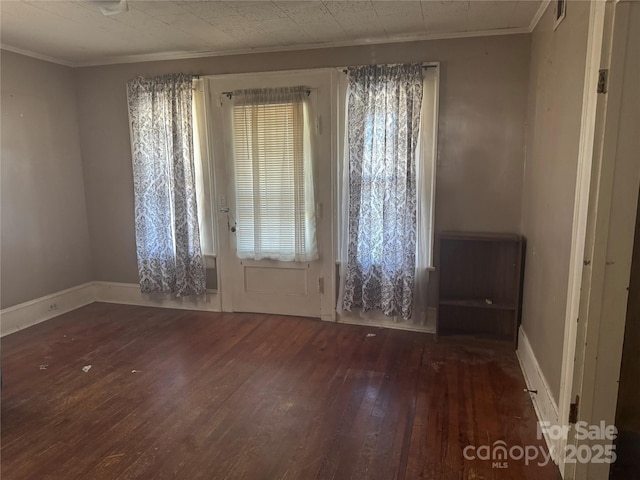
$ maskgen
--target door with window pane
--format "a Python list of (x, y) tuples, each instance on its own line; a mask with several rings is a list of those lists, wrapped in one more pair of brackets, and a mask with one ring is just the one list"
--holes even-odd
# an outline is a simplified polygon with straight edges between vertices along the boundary
[(332, 308), (333, 297), (325, 298), (324, 280), (332, 269), (331, 217), (321, 215), (323, 204), (330, 205), (331, 188), (330, 135), (319, 128), (319, 117), (330, 118), (329, 100), (321, 104), (319, 96), (330, 94), (312, 79), (295, 76), (288, 77), (249, 78), (228, 82), (214, 82), (211, 94), (212, 102), (218, 102), (218, 114), (224, 134), (223, 149), (218, 149), (224, 156), (224, 182), (220, 182), (221, 161), (216, 162), (219, 237), (222, 241), (220, 251), (221, 284), (223, 309), (228, 310), (318, 317), (323, 316), (323, 301)]

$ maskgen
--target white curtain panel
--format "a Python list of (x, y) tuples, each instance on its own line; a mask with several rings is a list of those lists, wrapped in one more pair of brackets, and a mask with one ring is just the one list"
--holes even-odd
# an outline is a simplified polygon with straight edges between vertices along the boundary
[(141, 77), (130, 80), (127, 85), (134, 183), (136, 243), (140, 286), (143, 293), (169, 293), (181, 296), (205, 293), (205, 272), (200, 244), (195, 183), (192, 126), (192, 75), (175, 74), (146, 78)]
[(309, 90), (304, 87), (279, 88), (241, 90), (233, 92), (233, 139), (234, 159), (237, 256), (242, 259), (292, 261), (302, 262), (318, 259), (313, 169), (314, 135), (315, 131), (309, 117)]
[(204, 86), (204, 79), (193, 79), (193, 131), (195, 178), (199, 229), (201, 238), (201, 247), (207, 267), (215, 266), (215, 234), (214, 227), (215, 211), (213, 203), (213, 183), (212, 166), (210, 162), (210, 150), (208, 134), (207, 101)]
[(428, 295), (430, 274), (433, 270), (434, 230), (435, 214), (435, 187), (437, 154), (438, 90), (439, 68), (434, 66), (426, 69), (424, 73), (422, 106), (421, 110), (419, 142), (417, 153), (417, 207), (416, 262), (414, 305), (412, 319), (412, 323), (419, 325), (427, 325), (429, 301)]

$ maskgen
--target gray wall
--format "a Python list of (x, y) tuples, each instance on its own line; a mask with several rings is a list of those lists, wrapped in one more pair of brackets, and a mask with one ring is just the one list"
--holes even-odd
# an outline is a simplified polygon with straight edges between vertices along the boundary
[(82, 154), (89, 224), (96, 280), (137, 283), (134, 228), (133, 191), (125, 83), (134, 76), (176, 72), (207, 74), (234, 73), (414, 61), (438, 61), (442, 63), (439, 131), (440, 155), (437, 174), (436, 213), (437, 230), (519, 232), (521, 220), (521, 197), (529, 71), (530, 35), (501, 36), (258, 54), (80, 68), (76, 70)]
[(441, 61), (440, 130), (436, 217), (436, 230), (519, 231), (521, 218), (521, 197), (529, 71), (530, 35), (500, 36), (219, 57), (72, 69), (2, 51), (2, 308), (89, 281), (137, 282), (133, 206), (133, 188), (125, 84), (131, 77), (178, 71), (205, 74), (235, 73), (413, 61)]
[(93, 277), (81, 161), (74, 74), (73, 69), (3, 51), (1, 55), (1, 172), (1, 247), (0, 251), (1, 275), (1, 304), (3, 308), (90, 281)]
[(553, 28), (553, 7), (548, 8), (535, 29), (532, 40), (528, 114), (527, 151), (524, 176), (522, 210), (522, 231), (527, 239), (527, 258), (525, 272), (522, 325), (556, 402), (559, 396), (566, 308), (573, 213), (576, 179), (589, 15), (589, 2), (576, 2), (568, 4), (566, 17), (554, 33)]

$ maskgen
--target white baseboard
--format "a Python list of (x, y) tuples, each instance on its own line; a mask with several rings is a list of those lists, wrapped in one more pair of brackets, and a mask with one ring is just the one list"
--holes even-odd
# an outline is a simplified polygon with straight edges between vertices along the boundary
[(94, 282), (95, 294), (95, 301), (102, 302), (156, 307), (221, 312), (221, 304), (218, 292), (209, 291), (203, 296), (194, 297), (190, 296), (179, 298), (167, 295), (145, 294), (142, 293), (138, 284), (97, 281)]
[(320, 317), (321, 320), (327, 322), (335, 323), (337, 317), (335, 313), (327, 313), (329, 314), (323, 313)]
[[(519, 330), (518, 348), (516, 352), (533, 405), (539, 422), (547, 422), (551, 425), (558, 425), (559, 421), (558, 408), (547, 382), (540, 368), (539, 364), (529, 341), (522, 327)], [(544, 437), (548, 448), (552, 455), (554, 462), (558, 463), (557, 453), (559, 450), (559, 443), (548, 436), (546, 431), (544, 431)], [(530, 392), (534, 391), (538, 393)]]
[(13, 306), (6, 308), (0, 311), (0, 336), (4, 336), (10, 334), (89, 304), (95, 301), (94, 281), (83, 284)]
[(405, 322), (395, 322), (392, 320), (388, 320), (383, 316), (373, 319), (364, 318), (355, 313), (346, 312), (342, 315), (338, 315), (337, 323), (374, 327), (380, 327), (401, 330), (435, 334), (436, 330), (435, 328), (437, 311), (437, 308), (427, 308), (427, 321), (426, 325), (416, 325)]
[(58, 316), (97, 301), (102, 302), (169, 308), (220, 312), (221, 308), (220, 299), (217, 292), (209, 292), (203, 297), (190, 297), (178, 298), (161, 295), (152, 295), (142, 294), (138, 284), (119, 283), (95, 281), (87, 283), (6, 308), (0, 311), (0, 336), (4, 336)]
[[(142, 294), (138, 284), (94, 281), (32, 300), (0, 311), (0, 331), (2, 336), (15, 332), (97, 301), (101, 302), (166, 308), (221, 312), (221, 300), (218, 292), (210, 291), (204, 296), (178, 298), (168, 295)], [(405, 330), (429, 333), (435, 333), (435, 321), (436, 309), (429, 308), (427, 325), (416, 325), (385, 320), (369, 320), (356, 315), (342, 316), (336, 321), (340, 323)], [(332, 315), (325, 315), (321, 320), (336, 322)]]

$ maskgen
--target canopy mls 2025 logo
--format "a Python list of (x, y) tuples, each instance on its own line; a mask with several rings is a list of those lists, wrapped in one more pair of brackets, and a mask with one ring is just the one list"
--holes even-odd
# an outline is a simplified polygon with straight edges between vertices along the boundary
[[(545, 436), (554, 442), (568, 439), (572, 428), (575, 430), (574, 437), (578, 442), (589, 440), (589, 444), (569, 444), (565, 446), (565, 463), (614, 463), (617, 457), (613, 443), (618, 433), (617, 428), (612, 425), (606, 425), (604, 421), (597, 425), (590, 425), (586, 422), (581, 421), (572, 426), (553, 425), (549, 422), (538, 422), (537, 437), (539, 441)], [(471, 461), (475, 460), (490, 461), (493, 468), (507, 469), (510, 461), (523, 462), (525, 466), (534, 465), (543, 467), (550, 463), (556, 454), (554, 447), (550, 450), (543, 444), (522, 446), (518, 445), (509, 446), (504, 440), (498, 440), (489, 445), (474, 446), (469, 444), (462, 452), (465, 459)]]

